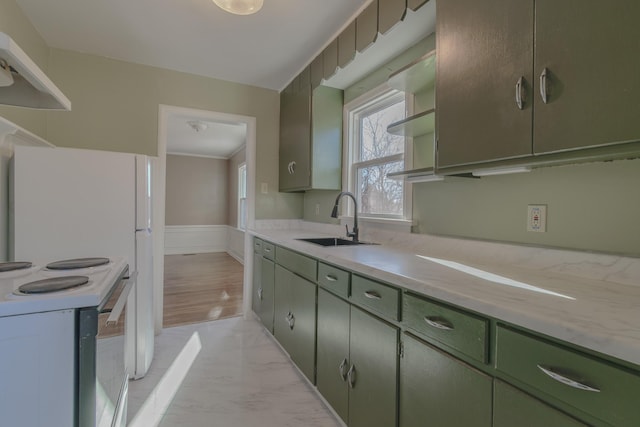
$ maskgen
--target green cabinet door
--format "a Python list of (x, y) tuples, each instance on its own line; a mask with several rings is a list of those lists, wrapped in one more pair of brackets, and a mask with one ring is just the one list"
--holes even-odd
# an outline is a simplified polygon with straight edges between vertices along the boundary
[(532, 397), (496, 379), (494, 389), (494, 416), (493, 427), (587, 427), (587, 425), (576, 420)]
[(275, 337), (280, 343), (303, 373), (313, 382), (314, 381), (316, 325), (316, 285), (303, 278), (276, 264), (275, 269), (274, 300), (274, 323), (273, 332)]
[(279, 265), (275, 264), (275, 271), (274, 294), (274, 317), (273, 332), (274, 336), (286, 351), (291, 355), (293, 347), (293, 330), (291, 325), (292, 303), (292, 281), (294, 274)]
[[(640, 113), (640, 27), (637, 22), (640, 15), (640, 3), (636, 0), (617, 0), (604, 2), (577, 0), (535, 0), (536, 38), (534, 75), (536, 87), (534, 133), (534, 152), (540, 153), (609, 144), (640, 139), (640, 127), (638, 120)], [(548, 71), (546, 84), (548, 100), (544, 104), (540, 94), (540, 76), (545, 67)]]
[(292, 282), (291, 289), (292, 293), (291, 316), (291, 331), (293, 334), (293, 345), (290, 354), (293, 360), (299, 368), (312, 383), (315, 383), (315, 357), (316, 349), (315, 345), (316, 341), (316, 288), (315, 284), (297, 275), (292, 275)]
[(260, 270), (261, 278), (260, 282), (261, 284), (260, 302), (259, 315), (263, 324), (269, 331), (273, 333), (274, 312), (274, 296), (275, 266), (274, 262), (262, 257)]
[[(532, 153), (532, 90), (534, 1), (490, 0), (445, 0), (436, 3), (438, 19), (436, 23), (437, 47), (436, 111), (437, 167), (442, 168), (499, 159), (527, 156)], [(523, 77), (523, 101), (521, 110), (516, 103), (516, 83)]]
[(253, 269), (252, 292), (252, 308), (255, 313), (260, 317), (261, 306), (262, 284), (262, 256), (257, 253), (253, 253)]
[(348, 423), (349, 427), (393, 427), (397, 425), (397, 383), (398, 361), (398, 329), (353, 306), (351, 306), (350, 351), (350, 371), (347, 380), (350, 388), (349, 397), (349, 408)]
[[(399, 423), (400, 427), (422, 427), (426, 425), (453, 427), (492, 427), (492, 378), (423, 342), (409, 335), (404, 335), (404, 354), (400, 361), (400, 406)], [(517, 423), (510, 427), (520, 427)]]
[(317, 337), (317, 388), (338, 415), (346, 422), (348, 421), (348, 388), (346, 375), (349, 368), (349, 335), (350, 307), (348, 303), (319, 287), (318, 292)]

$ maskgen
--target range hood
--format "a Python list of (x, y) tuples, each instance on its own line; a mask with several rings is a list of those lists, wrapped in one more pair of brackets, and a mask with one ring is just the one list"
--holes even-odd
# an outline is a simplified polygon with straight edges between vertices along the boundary
[(40, 109), (71, 111), (71, 102), (13, 40), (7, 34), (0, 32), (0, 104)]

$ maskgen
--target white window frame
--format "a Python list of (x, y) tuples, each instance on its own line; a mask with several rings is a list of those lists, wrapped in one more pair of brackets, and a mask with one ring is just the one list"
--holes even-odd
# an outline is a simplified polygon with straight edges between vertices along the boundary
[(237, 209), (237, 228), (242, 230), (246, 230), (247, 214), (246, 208), (247, 200), (247, 167), (246, 162), (241, 162), (238, 167)]
[[(377, 99), (398, 91), (390, 87), (385, 83), (361, 95), (344, 106), (343, 113), (344, 130), (343, 135), (343, 158), (345, 162), (343, 169), (343, 191), (349, 191), (356, 195), (357, 173), (357, 166), (366, 166), (370, 164), (380, 164), (380, 159), (355, 163), (359, 147), (357, 143), (358, 139), (357, 130), (353, 125), (359, 112), (363, 111)], [(396, 224), (408, 227), (407, 232), (412, 224), (412, 183), (405, 181), (403, 188), (403, 215), (358, 213), (358, 217), (365, 222), (387, 223), (391, 225)], [(390, 156), (383, 160), (387, 161), (404, 160), (404, 170), (410, 169), (412, 164), (413, 150), (412, 138), (405, 137), (404, 144), (404, 153)], [(413, 94), (404, 92), (405, 108), (405, 118), (413, 114)], [(341, 203), (343, 216), (352, 217), (354, 213), (352, 203)]]

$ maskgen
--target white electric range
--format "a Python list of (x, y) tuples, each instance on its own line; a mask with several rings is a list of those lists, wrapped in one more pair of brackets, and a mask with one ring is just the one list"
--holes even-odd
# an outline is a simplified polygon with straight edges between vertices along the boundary
[[(54, 270), (46, 267), (54, 259), (47, 262), (33, 262), (31, 267), (10, 271), (0, 271), (0, 317), (67, 309), (99, 306), (104, 299), (111, 291), (127, 265), (125, 257), (108, 257), (108, 263), (91, 267), (72, 269)], [(21, 286), (31, 282), (69, 276), (86, 277), (87, 283), (73, 288), (47, 293), (24, 294), (18, 290)]]
[[(124, 257), (88, 258), (53, 262), (0, 263), (0, 384), (11, 389), (7, 399), (0, 399), (1, 424), (35, 427), (54, 425), (80, 427), (124, 426), (126, 419), (128, 377), (125, 362), (128, 328), (124, 314), (135, 283), (135, 271), (130, 279), (128, 265)], [(10, 271), (1, 271), (16, 266), (23, 268)]]

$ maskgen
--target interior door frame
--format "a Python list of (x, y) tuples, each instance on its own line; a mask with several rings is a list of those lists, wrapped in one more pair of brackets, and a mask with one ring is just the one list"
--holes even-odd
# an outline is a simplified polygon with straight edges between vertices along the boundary
[(255, 197), (256, 185), (255, 181), (256, 125), (256, 117), (160, 104), (158, 119), (158, 145), (157, 149), (158, 161), (153, 180), (154, 187), (152, 227), (154, 231), (154, 295), (155, 331), (157, 335), (162, 331), (163, 317), (164, 256), (166, 168), (166, 161), (168, 133), (167, 129), (169, 118), (174, 115), (187, 116), (206, 121), (211, 121), (235, 123), (245, 123), (247, 128), (246, 139), (247, 189), (247, 221), (244, 240), (243, 313), (245, 317), (251, 312), (251, 282), (253, 267), (251, 236), (246, 231), (255, 228)]

